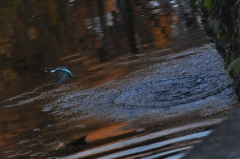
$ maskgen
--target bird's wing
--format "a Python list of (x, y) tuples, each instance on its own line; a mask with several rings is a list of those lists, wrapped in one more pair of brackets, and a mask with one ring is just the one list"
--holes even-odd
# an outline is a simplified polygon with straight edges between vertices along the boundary
[(73, 78), (75, 77), (73, 74), (67, 67), (63, 66), (62, 67), (58, 67), (57, 66), (56, 71), (63, 71), (67, 73)]
[(54, 86), (57, 86), (65, 82), (69, 79), (69, 75), (65, 73), (57, 73), (57, 81), (56, 81)]

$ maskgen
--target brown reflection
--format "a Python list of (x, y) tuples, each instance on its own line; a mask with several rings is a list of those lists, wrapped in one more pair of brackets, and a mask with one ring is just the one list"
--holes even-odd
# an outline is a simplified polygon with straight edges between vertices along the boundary
[(30, 28), (29, 29), (27, 33), (30, 40), (38, 39), (39, 37), (38, 33), (36, 29), (37, 28), (32, 28), (34, 27)]
[(1, 107), (0, 109), (1, 113), (0, 126), (0, 142), (1, 152), (0, 154), (1, 158), (8, 156), (10, 156), (16, 154), (15, 158), (17, 156), (17, 152), (24, 153), (28, 151), (29, 150), (26, 150), (27, 145), (32, 145), (31, 151), (33, 152), (42, 147), (41, 142), (44, 142), (45, 138), (42, 136), (44, 131), (49, 125), (53, 123), (55, 117), (47, 115), (46, 113), (42, 112), (40, 107), (32, 107), (28, 105), (24, 105), (26, 106), (14, 107)]
[(171, 25), (173, 24), (171, 6), (169, 2), (159, 1), (109, 0), (105, 0), (101, 1), (97, 0), (71, 1), (64, 0), (64, 1), (53, 0), (49, 1), (41, 1), (34, 0), (30, 1), (15, 1), (11, 2), (7, 1), (2, 2), (0, 6), (0, 11), (2, 14), (0, 26), (1, 31), (0, 38), (0, 56), (1, 66), (0, 64), (1, 75), (0, 82), (3, 89), (7, 89), (6, 84), (11, 88), (14, 82), (19, 86), (27, 80), (30, 86), (36, 86), (37, 82), (30, 80), (38, 77), (43, 78), (43, 74), (39, 74), (34, 71), (38, 68), (51, 66), (55, 67), (62, 65), (64, 61), (60, 61), (61, 58), (75, 54), (90, 57), (82, 63), (78, 63), (79, 67), (89, 65), (121, 55), (131, 53), (136, 53), (146, 51), (150, 49), (158, 49), (168, 46), (171, 39), (173, 30)]
[(99, 140), (110, 139), (112, 137), (116, 137), (116, 136), (125, 134), (131, 132), (132, 132), (136, 129), (127, 129), (123, 127), (125, 127), (129, 124), (127, 123), (114, 123), (114, 125), (103, 127), (89, 133), (88, 136), (87, 141), (91, 142), (95, 142)]
[[(91, 87), (105, 83), (112, 80), (121, 78), (134, 71), (148, 67), (151, 64), (160, 62), (156, 59), (155, 61), (145, 61), (150, 52), (162, 49), (170, 46), (171, 42), (174, 38), (173, 34), (175, 30), (172, 26), (177, 24), (181, 20), (179, 14), (168, 1), (151, 0), (77, 0), (73, 1), (65, 0), (33, 0), (29, 1), (17, 0), (12, 1), (4, 0), (0, 3), (0, 22), (0, 101), (24, 93), (31, 92), (36, 89), (40, 95), (56, 88), (50, 87), (50, 83), (55, 81), (55, 77), (35, 70), (39, 68), (49, 67), (68, 66), (76, 77), (76, 81), (72, 80), (73, 85), (68, 86), (63, 88), (62, 92), (67, 93), (71, 92), (71, 86), (74, 88), (78, 87), (82, 88)], [(126, 126), (126, 123), (119, 123), (107, 122), (96, 117), (81, 120), (71, 119), (79, 125), (84, 123), (88, 120), (92, 120), (84, 131), (70, 129), (77, 125), (62, 125), (62, 120), (69, 124), (72, 113), (69, 117), (63, 118), (61, 115), (42, 112), (42, 107), (49, 107), (40, 102), (29, 105), (20, 104), (16, 107), (5, 107), (4, 101), (0, 105), (0, 136), (0, 141), (1, 151), (23, 150), (30, 145), (29, 151), (33, 151), (33, 149), (46, 151), (56, 145), (56, 140), (65, 140), (70, 141), (88, 134), (86, 141), (101, 145), (97, 141), (103, 142), (106, 139), (135, 131), (131, 128), (127, 129), (120, 129)], [(29, 99), (35, 99), (26, 95), (22, 98), (11, 101), (17, 103)], [(43, 96), (41, 101), (45, 100), (54, 101), (54, 94), (50, 94), (48, 98)], [(60, 126), (52, 128), (50, 124), (55, 123)], [(62, 118), (60, 122), (54, 118)], [(27, 140), (33, 138), (37, 140), (31, 141)], [(42, 133), (43, 128), (47, 133)], [(107, 87), (115, 87), (114, 83), (113, 85)], [(81, 114), (76, 114), (76, 116), (81, 116)]]

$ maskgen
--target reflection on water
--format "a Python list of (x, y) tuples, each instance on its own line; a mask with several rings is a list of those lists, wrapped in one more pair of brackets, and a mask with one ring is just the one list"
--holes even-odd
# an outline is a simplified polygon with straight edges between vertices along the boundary
[[(176, 128), (168, 129), (161, 131), (153, 133), (148, 134), (143, 136), (137, 136), (137, 135), (133, 138), (127, 138), (118, 142), (114, 142), (113, 144), (103, 145), (103, 146), (81, 152), (75, 155), (69, 156), (67, 157), (74, 158), (80, 158), (78, 157), (86, 158), (90, 156), (94, 156), (94, 155), (103, 153), (108, 154), (105, 156), (101, 158), (110, 158), (108, 159), (122, 157), (131, 155), (135, 155), (127, 158), (138, 158), (136, 157), (142, 158), (149, 155), (149, 151), (156, 151), (159, 153), (155, 155), (151, 155), (152, 159), (154, 157), (152, 156), (158, 157), (165, 156), (165, 155), (173, 153), (174, 151), (178, 152), (179, 151), (185, 150), (190, 148), (189, 144), (194, 144), (198, 142), (199, 142), (198, 138), (202, 138), (210, 133), (210, 131), (205, 131), (197, 133), (197, 132), (187, 135), (170, 139), (166, 139), (163, 141), (159, 140), (164, 136), (167, 135), (171, 135), (175, 133), (182, 132), (186, 130), (197, 128), (218, 123), (220, 120), (218, 121), (214, 120), (212, 121), (200, 123), (196, 123)], [(178, 150), (174, 145), (174, 144), (178, 144)], [(151, 141), (151, 139), (153, 143), (150, 144), (146, 142)], [(111, 151), (118, 151), (116, 152), (115, 152), (110, 155)], [(183, 146), (186, 148), (179, 148)], [(145, 144), (142, 147), (141, 144)], [(132, 148), (131, 146), (136, 146)], [(141, 152), (141, 155), (138, 154)], [(193, 140), (195, 141), (190, 141)]]
[[(74, 69), (76, 74), (80, 77), (89, 73), (89, 68), (102, 61), (108, 61), (113, 58), (130, 54), (156, 50), (162, 49), (172, 45), (178, 48), (185, 48), (195, 44), (188, 44), (191, 40), (191, 36), (198, 38), (200, 44), (202, 38), (196, 33), (201, 32), (196, 25), (197, 20), (189, 4), (179, 1), (129, 1), (111, 0), (99, 1), (95, 0), (85, 1), (57, 1), (55, 0), (38, 2), (37, 0), (27, 1), (16, 0), (13, 2), (4, 1), (0, 9), (2, 15), (0, 27), (2, 31), (0, 35), (0, 58), (1, 62), (0, 71), (0, 90), (4, 92), (0, 99), (5, 99), (14, 94), (16, 95), (25, 90), (26, 92), (51, 80), (52, 78), (40, 72), (35, 69), (47, 67), (54, 67), (66, 65)], [(121, 72), (126, 70), (121, 68)], [(177, 41), (178, 45), (174, 45)], [(118, 72), (113, 74), (120, 74)]]
[[(125, 0), (76, 0), (26, 1), (17, 0), (13, 1), (5, 1), (0, 4), (0, 10), (2, 14), (0, 26), (0, 58), (1, 62), (0, 69), (0, 113), (1, 117), (0, 122), (0, 158), (15, 158), (19, 157), (28, 158), (53, 158), (57, 156), (65, 156), (81, 158), (85, 157), (96, 158), (158, 158), (179, 158), (203, 137), (207, 135), (213, 127), (219, 123), (225, 115), (229, 112), (236, 101), (230, 81), (226, 78), (221, 59), (203, 35), (203, 31), (198, 21), (197, 13), (192, 9), (191, 5), (181, 0), (164, 1), (156, 0), (152, 1), (146, 0), (141, 1)], [(68, 66), (76, 77), (75, 79), (70, 79), (64, 84), (54, 87), (55, 77), (37, 70), (38, 68), (53, 67)], [(81, 141), (86, 134), (86, 143)]]

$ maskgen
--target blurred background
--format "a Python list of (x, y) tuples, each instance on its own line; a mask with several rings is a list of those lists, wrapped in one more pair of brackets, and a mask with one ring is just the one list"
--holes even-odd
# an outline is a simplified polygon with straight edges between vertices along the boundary
[[(222, 60), (209, 39), (205, 36), (201, 21), (201, 13), (195, 5), (194, 1), (188, 2), (182, 0), (56, 0), (1, 0), (0, 5), (0, 78), (0, 154), (1, 158), (55, 158), (79, 153), (75, 158), (171, 158), (178, 158), (182, 156), (212, 130), (228, 113), (237, 102), (232, 86), (232, 82), (226, 78)], [(54, 67), (67, 66), (76, 77), (57, 87), (53, 86), (57, 78), (52, 75), (38, 70), (39, 68)], [(86, 143), (82, 141), (75, 144), (77, 139), (82, 139), (87, 133)]]

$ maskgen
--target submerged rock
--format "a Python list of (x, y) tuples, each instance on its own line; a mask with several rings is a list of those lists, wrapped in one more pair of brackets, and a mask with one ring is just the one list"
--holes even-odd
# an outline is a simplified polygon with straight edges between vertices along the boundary
[(71, 141), (61, 142), (59, 144), (55, 149), (55, 151), (54, 153), (57, 152), (58, 156), (59, 154), (63, 156), (63, 155), (67, 155), (73, 153), (83, 150), (89, 146), (89, 145), (86, 140), (87, 134), (86, 135), (79, 138)]

